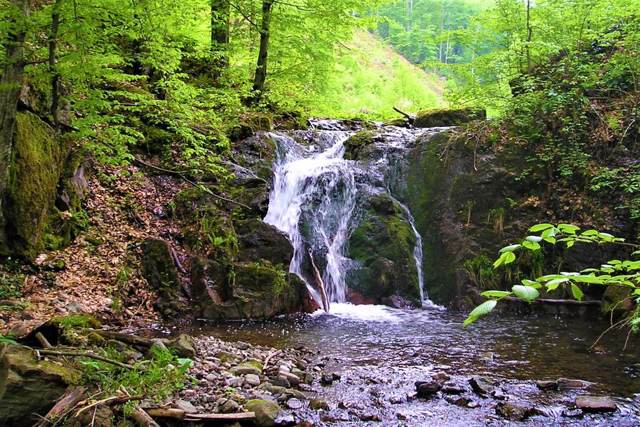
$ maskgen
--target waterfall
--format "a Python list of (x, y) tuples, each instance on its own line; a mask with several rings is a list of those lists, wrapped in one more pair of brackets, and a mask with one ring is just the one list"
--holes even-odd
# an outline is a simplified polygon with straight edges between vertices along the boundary
[[(329, 300), (336, 303), (346, 302), (348, 294), (346, 279), (347, 272), (354, 267), (354, 262), (345, 256), (346, 245), (357, 222), (358, 201), (370, 194), (386, 192), (392, 195), (385, 178), (390, 166), (388, 153), (403, 149), (407, 141), (414, 141), (419, 134), (407, 130), (382, 128), (381, 135), (384, 141), (383, 154), (374, 161), (366, 163), (344, 159), (344, 143), (354, 132), (341, 128), (340, 122), (327, 122), (326, 130), (298, 131), (268, 134), (277, 145), (277, 155), (274, 164), (274, 180), (265, 221), (286, 233), (295, 251), (289, 269), (307, 282), (309, 290), (316, 302), (320, 302), (320, 296), (314, 287), (312, 277), (309, 273), (309, 252), (313, 253), (314, 259), (318, 264)], [(409, 208), (392, 196), (393, 200), (402, 208), (406, 220), (410, 225), (416, 238), (413, 256), (416, 265), (421, 301), (428, 301), (424, 290), (422, 241)]]

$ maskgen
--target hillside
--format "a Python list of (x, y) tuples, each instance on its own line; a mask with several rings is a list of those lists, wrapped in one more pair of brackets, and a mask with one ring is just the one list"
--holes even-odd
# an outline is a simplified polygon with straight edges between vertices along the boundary
[(312, 115), (342, 117), (365, 116), (376, 118), (386, 118), (394, 116), (393, 106), (409, 111), (413, 111), (444, 106), (443, 91), (443, 82), (436, 76), (425, 72), (408, 61), (376, 36), (364, 31), (357, 31), (352, 41), (339, 50), (334, 72), (325, 89), (312, 108)]

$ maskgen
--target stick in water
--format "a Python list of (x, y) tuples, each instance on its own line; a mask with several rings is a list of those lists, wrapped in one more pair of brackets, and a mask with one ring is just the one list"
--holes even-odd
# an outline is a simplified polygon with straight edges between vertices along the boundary
[(322, 279), (319, 271), (314, 261), (313, 255), (311, 250), (308, 251), (311, 262), (312, 267), (314, 271), (314, 276), (316, 284), (320, 291), (321, 295), (322, 302), (324, 310), (328, 313), (330, 311), (330, 307), (323, 280)]

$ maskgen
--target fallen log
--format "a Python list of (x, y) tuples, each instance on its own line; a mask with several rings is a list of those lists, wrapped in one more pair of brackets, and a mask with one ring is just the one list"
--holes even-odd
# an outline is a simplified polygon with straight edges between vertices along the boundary
[(177, 419), (181, 420), (185, 418), (186, 413), (184, 410), (177, 408), (144, 408), (146, 413), (153, 418), (168, 418)]
[(312, 267), (314, 271), (314, 276), (316, 284), (320, 291), (322, 303), (324, 309), (327, 314), (330, 310), (330, 306), (323, 281), (319, 271), (314, 261), (313, 255), (311, 250), (308, 251)]
[(45, 349), (36, 349), (36, 351), (39, 356), (44, 355), (64, 356), (77, 357), (83, 357), (90, 358), (114, 365), (122, 368), (129, 369), (133, 369), (133, 366), (123, 363), (101, 356), (95, 354), (91, 352), (69, 351), (61, 351)]
[(140, 406), (136, 405), (132, 411), (131, 416), (136, 423), (140, 427), (160, 427), (158, 423), (154, 421), (152, 417), (144, 410)]
[(231, 421), (252, 420), (256, 417), (254, 412), (246, 412), (242, 413), (236, 413), (224, 414), (220, 413), (210, 414), (187, 414), (185, 418), (186, 421)]
[(40, 332), (36, 332), (35, 337), (43, 348), (48, 349), (52, 348), (53, 347), (44, 335)]
[(151, 347), (154, 343), (153, 339), (143, 338), (138, 336), (121, 333), (107, 330), (95, 330), (95, 332), (104, 338), (123, 342), (123, 343), (135, 346), (147, 348)]
[(71, 412), (86, 396), (86, 389), (83, 387), (74, 387), (67, 390), (58, 400), (52, 409), (41, 419), (33, 427), (46, 427), (61, 419)]
[(416, 117), (402, 111), (396, 107), (394, 105), (393, 110), (395, 111), (402, 115), (408, 120), (409, 124), (413, 125), (416, 119)]

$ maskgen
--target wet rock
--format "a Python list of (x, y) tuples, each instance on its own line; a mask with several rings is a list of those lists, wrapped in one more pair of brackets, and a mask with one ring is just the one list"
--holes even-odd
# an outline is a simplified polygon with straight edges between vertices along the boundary
[(534, 410), (532, 406), (527, 404), (519, 404), (508, 402), (502, 402), (497, 404), (495, 413), (506, 419), (512, 421), (523, 421), (530, 416), (534, 414)]
[(541, 381), (536, 381), (536, 385), (539, 389), (544, 390), (557, 390), (558, 388), (558, 383), (557, 381), (547, 380), (539, 380)]
[(578, 408), (574, 409), (564, 409), (562, 412), (562, 416), (570, 418), (577, 418), (581, 417), (585, 414), (584, 413), (581, 409)]
[(557, 383), (559, 390), (576, 389), (584, 389), (588, 388), (591, 384), (589, 382), (577, 379), (558, 378)]
[(321, 378), (321, 384), (324, 385), (330, 385), (334, 383), (335, 381), (339, 381), (341, 378), (340, 374), (334, 373), (331, 373), (327, 374), (323, 374)]
[(184, 412), (188, 414), (193, 413), (197, 413), (198, 411), (197, 409), (194, 405), (187, 401), (183, 400), (178, 400), (175, 402), (175, 406), (179, 409), (183, 410)]
[(288, 408), (292, 410), (296, 410), (302, 408), (303, 404), (302, 403), (299, 399), (295, 398), (290, 398), (292, 399), (287, 400), (286, 404)]
[(358, 414), (358, 418), (362, 421), (368, 422), (372, 421), (379, 422), (381, 421), (381, 417), (376, 413), (371, 411), (372, 412), (366, 412)]
[(482, 396), (486, 396), (492, 393), (495, 389), (490, 379), (484, 377), (480, 377), (476, 376), (469, 379), (469, 383), (471, 386), (474, 392)]
[(471, 400), (470, 398), (463, 396), (445, 396), (444, 400), (451, 404), (462, 407), (467, 407)]
[(458, 384), (452, 382), (448, 382), (444, 384), (442, 388), (442, 392), (446, 394), (461, 394), (465, 392), (466, 391), (464, 387)]
[(172, 254), (172, 250), (170, 246), (166, 241), (158, 239), (146, 239), (142, 245), (142, 274), (156, 294), (158, 295), (156, 306), (163, 316), (168, 317), (174, 317), (187, 309), (186, 305), (181, 301), (182, 288), (175, 265)]
[(449, 380), (450, 378), (450, 376), (444, 372), (437, 372), (432, 375), (432, 379), (433, 379), (439, 382), (444, 382)]
[(590, 396), (581, 396), (577, 397), (575, 403), (576, 407), (586, 412), (612, 412), (617, 410), (617, 406), (615, 402), (612, 398), (605, 396)]
[(465, 109), (453, 109), (449, 110), (445, 109), (439, 110), (429, 110), (418, 112), (413, 124), (415, 127), (422, 128), (453, 126), (457, 126), (475, 120), (482, 120), (486, 119), (486, 111), (484, 110), (467, 108)]
[(247, 411), (255, 413), (256, 417), (255, 421), (257, 426), (262, 427), (271, 427), (275, 425), (275, 421), (280, 412), (280, 408), (278, 404), (272, 401), (258, 399), (254, 399), (246, 402), (244, 406)]
[(270, 383), (274, 385), (275, 386), (277, 386), (285, 388), (289, 388), (291, 385), (287, 379), (281, 376), (277, 376), (279, 377), (273, 377), (269, 379)]
[(296, 386), (300, 384), (301, 380), (297, 375), (290, 373), (283, 372), (279, 374), (279, 376), (287, 380), (292, 386)]
[(253, 387), (259, 386), (261, 382), (259, 376), (254, 374), (249, 374), (245, 375), (245, 383)]
[(226, 413), (234, 413), (238, 411), (240, 406), (238, 403), (233, 400), (229, 399), (224, 402), (224, 403), (221, 408), (221, 412)]
[(275, 421), (275, 425), (284, 427), (287, 426), (295, 426), (296, 424), (296, 420), (293, 414), (284, 413), (280, 413), (276, 419)]
[(323, 399), (319, 398), (315, 398), (310, 401), (309, 405), (312, 409), (317, 410), (323, 409), (324, 410), (328, 410), (329, 406), (327, 402)]
[(507, 397), (502, 390), (498, 389), (495, 389), (491, 394), (492, 397), (497, 400), (505, 400)]
[(442, 384), (437, 381), (433, 380), (427, 381), (419, 381), (415, 383), (416, 390), (417, 394), (417, 397), (422, 398), (429, 398), (436, 394), (442, 387)]

